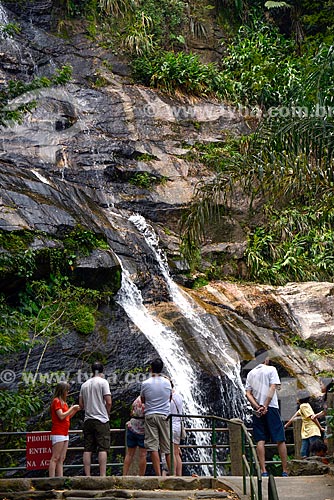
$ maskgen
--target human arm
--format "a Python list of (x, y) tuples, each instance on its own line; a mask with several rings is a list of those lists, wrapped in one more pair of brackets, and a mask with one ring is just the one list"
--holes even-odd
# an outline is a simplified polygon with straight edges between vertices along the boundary
[(57, 416), (60, 420), (64, 420), (67, 416), (72, 417), (76, 412), (80, 410), (80, 407), (77, 403), (76, 405), (72, 405), (68, 410), (64, 412), (62, 409), (62, 408), (57, 409), (56, 412)]
[(263, 407), (267, 410), (273, 397), (276, 392), (276, 391), (280, 386), (280, 385), (273, 383), (271, 384), (270, 384), (266, 399), (264, 403), (263, 402)]
[(325, 432), (325, 430), (321, 425), (316, 416), (317, 415), (313, 415), (309, 417), (318, 427), (321, 432)]
[(108, 415), (110, 415), (112, 404), (112, 399), (110, 394), (108, 395), (104, 395), (105, 406), (106, 406), (107, 411)]
[(290, 426), (293, 421), (299, 414), (299, 409), (286, 423), (284, 426), (285, 429)]
[(80, 394), (79, 399), (79, 405), (81, 410), (85, 409), (84, 408), (84, 401), (82, 396)]
[(325, 409), (324, 409), (318, 413), (315, 414), (311, 416), (311, 419), (314, 420), (327, 415), (325, 414), (327, 413)]
[(246, 390), (246, 397), (255, 411), (259, 413), (259, 417), (263, 411), (263, 414), (265, 411), (264, 406), (259, 404), (255, 398), (251, 389), (247, 389), (249, 390)]

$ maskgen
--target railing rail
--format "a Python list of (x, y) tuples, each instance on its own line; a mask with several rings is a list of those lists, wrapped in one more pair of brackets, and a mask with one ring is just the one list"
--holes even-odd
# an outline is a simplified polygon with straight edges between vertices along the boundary
[[(261, 472), (256, 452), (256, 448), (251, 438), (250, 431), (240, 419), (228, 419), (214, 415), (194, 415), (182, 414), (181, 417), (185, 419), (200, 419), (206, 422), (211, 421), (211, 426), (195, 428), (186, 428), (187, 433), (206, 432), (211, 433), (211, 443), (198, 445), (192, 444), (185, 444), (180, 446), (183, 450), (194, 449), (212, 449), (212, 456), (211, 460), (203, 461), (182, 461), (183, 465), (192, 466), (212, 466), (213, 470), (213, 476), (217, 478), (219, 466), (224, 466), (231, 467), (232, 475), (243, 475), (243, 493), (247, 495), (247, 483), (249, 483), (250, 495), (252, 500), (262, 500), (262, 479)], [(219, 460), (218, 455), (219, 450), (229, 450), (231, 454), (237, 452), (231, 447), (230, 436), (233, 428), (237, 429), (240, 434), (239, 447), (242, 447), (238, 451), (240, 457), (241, 473), (233, 474), (233, 467), (232, 458), (229, 460)], [(124, 457), (126, 448), (125, 441), (125, 429), (111, 429), (111, 434), (119, 433), (123, 433), (124, 445), (111, 445), (111, 451), (118, 452)], [(268, 482), (268, 492), (270, 500), (278, 500), (274, 477), (270, 475), (271, 479)], [(1, 444), (1, 437), (16, 437), (25, 436), (28, 432), (0, 432), (0, 446)], [(7, 453), (24, 453), (26, 448), (1, 448), (0, 454)], [(27, 468), (23, 466), (9, 466), (0, 468), (0, 472), (17, 471), (21, 471)], [(74, 464), (64, 463), (64, 469), (72, 469), (83, 468), (82, 464)], [(228, 442), (221, 444), (216, 440), (219, 433), (227, 435)], [(115, 461), (107, 464), (107, 467), (123, 467), (123, 461)], [(68, 452), (83, 452), (83, 447), (81, 446), (68, 447)], [(173, 443), (171, 438), (171, 470), (174, 470), (174, 464)], [(83, 430), (69, 430), (70, 435), (81, 435)], [(170, 416), (170, 429), (172, 429), (172, 420), (176, 417), (180, 417), (179, 413)], [(94, 463), (91, 467), (98, 467), (98, 464)], [(269, 463), (278, 463), (276, 462), (266, 462)]]
[(217, 478), (217, 429), (217, 423), (222, 422), (226, 424), (237, 426), (241, 432), (242, 454), (243, 488), (243, 493), (247, 495), (247, 476), (250, 484), (250, 494), (252, 500), (262, 500), (262, 479), (260, 467), (257, 456), (255, 447), (247, 428), (241, 420), (237, 419), (228, 419), (212, 415), (190, 415), (170, 414), (170, 428), (171, 466), (171, 470), (174, 471), (174, 458), (172, 436), (172, 420), (174, 417), (187, 419), (185, 418), (211, 420), (212, 424), (210, 429), (211, 431), (212, 462), (208, 463), (213, 465), (213, 476)]

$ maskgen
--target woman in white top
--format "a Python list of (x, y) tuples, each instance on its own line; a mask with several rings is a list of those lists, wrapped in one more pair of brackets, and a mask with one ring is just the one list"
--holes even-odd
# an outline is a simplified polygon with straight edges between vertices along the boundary
[[(182, 463), (180, 446), (181, 432), (181, 418), (177, 417), (172, 417), (173, 444), (174, 456), (174, 476), (182, 476)], [(181, 396), (173, 387), (172, 397), (170, 406), (170, 410), (171, 414), (183, 414), (183, 401)]]

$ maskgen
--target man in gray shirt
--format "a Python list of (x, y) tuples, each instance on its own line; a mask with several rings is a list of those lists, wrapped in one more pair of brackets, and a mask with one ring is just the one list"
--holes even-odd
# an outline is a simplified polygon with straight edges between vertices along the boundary
[(170, 438), (169, 425), (167, 417), (170, 413), (170, 404), (172, 393), (171, 382), (161, 374), (163, 367), (163, 363), (160, 358), (156, 358), (151, 364), (151, 377), (143, 382), (141, 390), (141, 399), (145, 406), (145, 448), (151, 453), (151, 457), (154, 470), (157, 476), (161, 476), (160, 460), (159, 451), (165, 454), (167, 463), (170, 471)]
[(104, 378), (103, 371), (103, 365), (99, 362), (94, 362), (92, 365), (93, 376), (81, 386), (79, 398), (79, 404), (81, 408), (85, 410), (85, 414), (83, 430), (84, 440), (84, 448), (83, 459), (85, 475), (90, 477), (91, 461), (91, 456), (93, 452), (98, 452), (98, 459), (100, 470), (100, 476), (106, 476), (107, 455), (110, 448), (110, 430), (109, 419), (112, 403), (112, 401), (109, 384)]

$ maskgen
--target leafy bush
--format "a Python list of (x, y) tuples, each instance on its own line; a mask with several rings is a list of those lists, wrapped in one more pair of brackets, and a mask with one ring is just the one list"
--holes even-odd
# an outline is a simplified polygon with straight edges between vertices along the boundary
[(61, 69), (57, 69), (55, 73), (51, 78), (43, 77), (36, 77), (30, 83), (25, 83), (19, 80), (10, 80), (6, 86), (4, 86), (0, 92), (0, 126), (6, 127), (10, 121), (21, 122), (25, 114), (36, 107), (36, 103), (34, 100), (21, 104), (16, 105), (11, 105), (11, 101), (17, 97), (32, 91), (39, 89), (58, 85), (62, 85), (66, 83), (70, 80), (72, 73), (72, 68), (68, 65), (64, 65)]
[(264, 283), (269, 283), (277, 285), (283, 285), (290, 281), (300, 281), (317, 280), (322, 281), (334, 279), (334, 209), (320, 211), (316, 209), (304, 207), (304, 210), (298, 209), (288, 209), (272, 214), (266, 226), (257, 227), (249, 238), (246, 253), (248, 266), (251, 279)]
[(302, 59), (293, 56), (294, 50), (293, 41), (285, 38), (275, 27), (257, 19), (254, 24), (241, 26), (236, 37), (229, 46), (222, 60), (222, 70), (227, 91), (226, 97), (233, 102), (240, 102), (246, 104), (260, 104), (266, 107), (276, 105), (287, 99), (294, 88), (299, 82), (302, 64)]
[(21, 391), (20, 393), (15, 393), (5, 390), (0, 390), (0, 409), (1, 419), (3, 426), (3, 430), (7, 431), (22, 431), (26, 430), (26, 421), (27, 417), (32, 416), (42, 409), (43, 404), (38, 394), (33, 390), (26, 389)]
[(209, 95), (213, 95), (219, 87), (219, 74), (215, 64), (205, 64), (201, 63), (198, 56), (193, 54), (186, 54), (182, 52), (177, 53), (173, 52), (163, 52), (151, 57), (141, 57), (134, 60), (132, 64), (134, 78), (145, 85), (157, 88), (167, 93), (171, 94), (180, 93), (200, 96)]

